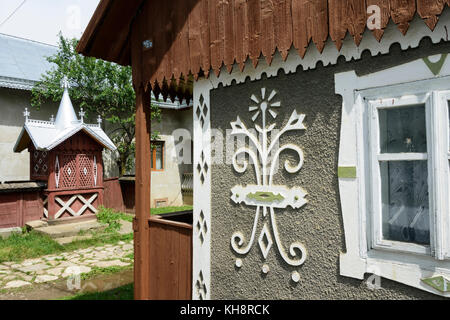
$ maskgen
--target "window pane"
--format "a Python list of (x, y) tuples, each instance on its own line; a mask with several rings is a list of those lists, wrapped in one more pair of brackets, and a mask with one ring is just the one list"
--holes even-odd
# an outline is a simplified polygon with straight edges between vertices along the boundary
[(420, 105), (416, 106), (394, 108), (379, 109), (380, 133), (380, 149), (381, 153), (395, 153), (408, 152), (423, 153), (427, 152), (426, 130), (425, 109), (425, 105)]
[(428, 186), (427, 161), (388, 161), (380, 163), (382, 190), (382, 231), (384, 239), (389, 240), (415, 243), (428, 245), (430, 241), (429, 209)]
[(151, 159), (151, 168), (154, 169), (153, 156), (154, 150), (152, 150)]
[(162, 148), (163, 147), (162, 144), (158, 144), (157, 146), (156, 144), (156, 151), (155, 149), (156, 155), (156, 169), (159, 170), (163, 169), (162, 163), (163, 165), (163, 158), (162, 160), (163, 155)]

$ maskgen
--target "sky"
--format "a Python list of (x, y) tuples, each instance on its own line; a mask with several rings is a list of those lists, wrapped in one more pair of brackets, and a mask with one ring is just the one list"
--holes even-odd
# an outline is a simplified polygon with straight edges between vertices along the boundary
[[(54, 45), (57, 45), (59, 30), (66, 37), (72, 38), (73, 37), (80, 38), (95, 10), (100, 0), (24, 0), (0, 0), (0, 33), (6, 34)], [(20, 6), (23, 1), (24, 3), (12, 17), (2, 25), (2, 23), (14, 10)]]

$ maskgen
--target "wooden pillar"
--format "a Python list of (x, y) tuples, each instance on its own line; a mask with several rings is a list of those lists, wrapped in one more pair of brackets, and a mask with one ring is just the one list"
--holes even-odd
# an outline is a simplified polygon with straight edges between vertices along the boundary
[(135, 166), (135, 210), (136, 214), (134, 222), (134, 251), (135, 255), (134, 274), (134, 298), (137, 300), (149, 299), (149, 227), (148, 220), (150, 216), (151, 168), (150, 158), (151, 154), (151, 118), (150, 91), (146, 91), (141, 84), (136, 90), (136, 131), (135, 139), (136, 143)]

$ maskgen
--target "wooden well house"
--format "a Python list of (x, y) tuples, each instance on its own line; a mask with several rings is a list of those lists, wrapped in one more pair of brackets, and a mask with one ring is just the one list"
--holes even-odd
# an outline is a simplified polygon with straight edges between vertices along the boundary
[(29, 118), (30, 114), (26, 108), (24, 113), (25, 123), (14, 148), (14, 152), (21, 152), (27, 148), (30, 154), (30, 179), (36, 181), (44, 181), (48, 184), (44, 190), (43, 211), (44, 219), (52, 220), (57, 219), (72, 219), (96, 214), (99, 206), (103, 204), (103, 168), (102, 153), (103, 149), (116, 150), (115, 146), (101, 127), (101, 118), (99, 117), (96, 124), (84, 124), (84, 111), (80, 110), (80, 120), (77, 117), (69, 96), (67, 80), (65, 83), (63, 96), (55, 119), (52, 115), (51, 121), (33, 120)]

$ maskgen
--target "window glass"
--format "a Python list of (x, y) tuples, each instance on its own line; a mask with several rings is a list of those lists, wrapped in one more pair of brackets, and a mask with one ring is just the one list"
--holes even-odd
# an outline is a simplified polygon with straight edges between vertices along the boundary
[(163, 168), (163, 153), (162, 149), (163, 145), (161, 144), (157, 144), (155, 150), (156, 155), (155, 157), (156, 161), (156, 165), (155, 169), (158, 170), (164, 169)]
[(380, 149), (381, 153), (402, 153), (406, 152), (421, 153), (427, 153), (425, 107), (425, 105), (417, 105), (417, 106), (413, 106), (394, 108), (379, 109), (380, 133)]
[(155, 168), (154, 165), (153, 156), (154, 150), (152, 150), (151, 161), (151, 168), (154, 169)]
[(382, 187), (382, 233), (385, 240), (408, 242), (426, 245), (430, 245), (429, 203), (427, 161), (386, 161), (380, 163), (380, 167)]

